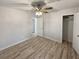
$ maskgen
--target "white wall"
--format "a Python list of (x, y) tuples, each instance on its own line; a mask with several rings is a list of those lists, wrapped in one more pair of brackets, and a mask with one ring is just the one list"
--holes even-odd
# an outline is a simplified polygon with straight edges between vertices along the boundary
[(44, 35), (52, 39), (53, 40), (60, 42), (62, 42), (62, 26), (63, 25), (62, 21), (63, 23), (62, 19), (64, 15), (71, 15), (76, 13), (77, 11), (78, 13), (78, 9), (76, 8), (71, 8), (73, 9), (68, 9), (56, 12), (53, 12), (45, 15), (44, 18)]
[(27, 38), (31, 37), (32, 29), (32, 18), (31, 13), (26, 11), (27, 12), (23, 11), (14, 9), (5, 7), (0, 7), (0, 50), (10, 46), (14, 45), (14, 44), (27, 39)]
[(73, 39), (73, 46), (77, 53), (79, 54), (79, 12), (75, 14), (74, 21), (74, 26)]

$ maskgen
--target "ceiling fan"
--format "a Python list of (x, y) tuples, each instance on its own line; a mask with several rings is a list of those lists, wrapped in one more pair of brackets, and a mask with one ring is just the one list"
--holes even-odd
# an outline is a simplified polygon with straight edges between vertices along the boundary
[[(22, 3), (18, 3), (8, 2), (7, 3), (3, 1), (4, 2), (0, 3), (0, 6), (4, 6), (15, 7), (28, 7), (29, 5), (29, 9), (31, 7), (33, 8), (31, 10), (37, 13), (35, 14), (38, 15), (42, 15), (42, 13), (47, 13), (52, 10), (53, 10), (53, 7), (48, 6), (50, 7), (46, 7), (47, 3), (46, 4), (45, 0), (34, 0), (36, 1), (32, 1), (31, 4)], [(60, 0), (53, 0), (53, 2), (58, 1)]]
[(33, 9), (36, 13), (36, 16), (39, 16), (43, 14), (41, 13), (48, 13), (50, 9), (51, 10), (54, 8), (52, 7), (45, 7), (46, 3), (43, 1), (35, 1), (37, 2), (32, 2), (32, 4), (31, 4), (33, 8)]
[(31, 2), (33, 3), (31, 4), (33, 8), (35, 11), (39, 11), (44, 13), (48, 13), (48, 10), (52, 10), (54, 8), (52, 7), (43, 7), (47, 4), (43, 1), (39, 1), (35, 2)]

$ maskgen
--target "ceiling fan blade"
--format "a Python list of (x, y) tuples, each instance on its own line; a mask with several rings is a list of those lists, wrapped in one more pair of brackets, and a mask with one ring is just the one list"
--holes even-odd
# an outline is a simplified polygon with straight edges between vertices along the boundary
[(52, 10), (54, 8), (52, 7), (47, 7), (43, 9), (47, 10)]
[(48, 11), (44, 9), (39, 10), (44, 13), (48, 13)]
[(54, 10), (47, 11), (48, 13), (57, 12), (60, 10), (52, 9)]
[(44, 11), (46, 12), (42, 12), (45, 13), (50, 13), (48, 11)]
[(58, 10), (54, 8), (52, 9), (41, 9), (41, 12), (46, 13), (57, 12)]

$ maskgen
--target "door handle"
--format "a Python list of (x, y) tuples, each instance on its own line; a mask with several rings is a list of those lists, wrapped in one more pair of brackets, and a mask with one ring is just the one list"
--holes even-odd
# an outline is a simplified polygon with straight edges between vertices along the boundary
[(79, 37), (79, 35), (76, 36)]

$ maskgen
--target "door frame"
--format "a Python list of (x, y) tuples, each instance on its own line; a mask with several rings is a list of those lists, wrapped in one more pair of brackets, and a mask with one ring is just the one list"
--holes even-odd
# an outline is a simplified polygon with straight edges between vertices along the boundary
[[(63, 20), (64, 16), (73, 16), (73, 32), (74, 30), (74, 14), (69, 14), (71, 15), (63, 15), (62, 18), (62, 43), (63, 41), (63, 32), (64, 20), (64, 18)], [(73, 42), (73, 39), (72, 40)]]

